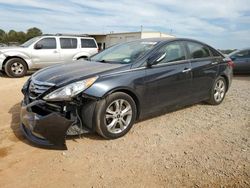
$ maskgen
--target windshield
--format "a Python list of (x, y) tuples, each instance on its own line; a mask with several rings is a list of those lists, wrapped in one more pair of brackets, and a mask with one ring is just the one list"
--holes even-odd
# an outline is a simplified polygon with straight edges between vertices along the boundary
[(40, 38), (42, 37), (40, 36), (38, 37), (36, 37), (32, 38), (21, 45), (19, 46), (24, 47), (28, 47)]
[(143, 56), (143, 55), (154, 47), (157, 43), (158, 42), (140, 41), (132, 41), (134, 42), (129, 42), (121, 44), (116, 45), (109, 48), (95, 55), (91, 58), (91, 61), (108, 62), (114, 62), (118, 63), (127, 64), (132, 62), (138, 59)]

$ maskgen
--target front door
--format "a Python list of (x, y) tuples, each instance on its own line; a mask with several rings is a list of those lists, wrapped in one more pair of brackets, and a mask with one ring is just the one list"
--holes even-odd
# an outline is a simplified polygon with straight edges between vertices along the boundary
[(34, 68), (42, 68), (47, 66), (56, 64), (61, 62), (60, 57), (60, 52), (55, 37), (49, 37), (47, 38), (43, 38), (36, 43), (35, 43), (33, 48), (32, 51), (32, 63), (34, 64)]
[(187, 59), (186, 52), (184, 46), (181, 42), (173, 42), (165, 45), (158, 50), (165, 52), (166, 56), (155, 65), (146, 69), (146, 74), (145, 83), (147, 86), (147, 90), (146, 94), (147, 102), (149, 108), (148, 111), (156, 111), (168, 106), (178, 106), (189, 101), (190, 99), (190, 91), (192, 79), (190, 62)]

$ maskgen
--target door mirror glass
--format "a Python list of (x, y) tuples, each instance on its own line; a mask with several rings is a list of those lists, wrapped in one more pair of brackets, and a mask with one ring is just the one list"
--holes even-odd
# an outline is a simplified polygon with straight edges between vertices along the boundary
[(147, 59), (147, 64), (148, 66), (152, 66), (152, 65), (156, 64), (162, 60), (166, 57), (166, 52), (158, 52), (154, 54)]

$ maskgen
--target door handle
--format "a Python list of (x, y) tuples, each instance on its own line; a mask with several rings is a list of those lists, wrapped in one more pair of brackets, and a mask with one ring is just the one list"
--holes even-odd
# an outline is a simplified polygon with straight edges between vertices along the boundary
[(215, 65), (219, 63), (217, 62), (212, 62), (211, 65)]
[(182, 71), (183, 73), (191, 71), (191, 68), (186, 68)]
[(54, 50), (54, 53), (58, 53), (58, 51), (56, 50)]

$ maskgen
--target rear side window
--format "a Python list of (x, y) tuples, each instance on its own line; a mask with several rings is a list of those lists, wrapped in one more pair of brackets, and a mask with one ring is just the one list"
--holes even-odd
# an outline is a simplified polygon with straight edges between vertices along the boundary
[(209, 51), (207, 47), (201, 44), (192, 42), (188, 42), (187, 44), (191, 57), (191, 58), (195, 59), (199, 58), (203, 58), (210, 57), (210, 55)]
[(77, 39), (73, 38), (60, 38), (60, 44), (62, 49), (73, 49), (77, 48)]
[(37, 45), (41, 45), (41, 49), (56, 49), (56, 39), (54, 38), (44, 38), (42, 39), (35, 44)]
[(186, 59), (184, 49), (181, 43), (177, 42), (173, 42), (173, 43), (168, 44), (159, 50), (166, 53), (166, 55), (164, 59), (159, 62), (160, 64), (165, 63), (171, 62), (184, 60)]
[(81, 48), (97, 48), (95, 41), (92, 39), (81, 39)]
[(222, 55), (217, 51), (211, 48), (210, 47), (210, 51), (211, 51), (213, 56), (216, 57), (222, 57)]

